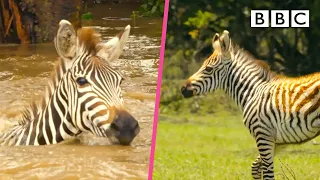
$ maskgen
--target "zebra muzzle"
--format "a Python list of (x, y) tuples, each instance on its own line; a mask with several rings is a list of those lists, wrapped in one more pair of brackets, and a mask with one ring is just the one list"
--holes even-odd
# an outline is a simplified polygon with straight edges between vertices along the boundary
[(181, 87), (181, 92), (184, 97), (187, 98), (194, 96), (196, 93), (195, 89), (193, 89), (189, 83), (186, 85)]
[(118, 110), (117, 115), (111, 124), (111, 126), (110, 127), (113, 133), (113, 136), (117, 139), (119, 144), (124, 145), (130, 145), (130, 144), (137, 135), (139, 134), (140, 130), (139, 124), (137, 120), (129, 113), (125, 110)]

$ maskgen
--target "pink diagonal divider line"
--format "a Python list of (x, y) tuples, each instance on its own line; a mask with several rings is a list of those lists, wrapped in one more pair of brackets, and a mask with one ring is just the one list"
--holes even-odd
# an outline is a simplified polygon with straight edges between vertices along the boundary
[(158, 71), (158, 77), (156, 95), (155, 107), (154, 114), (154, 118), (152, 136), (151, 153), (150, 151), (149, 165), (148, 180), (152, 180), (152, 176), (154, 164), (154, 156), (156, 140), (157, 128), (158, 122), (159, 108), (161, 92), (162, 77), (163, 67), (165, 49), (166, 35), (167, 24), (168, 18), (169, 0), (165, 0), (164, 13), (162, 29), (161, 45), (160, 52), (160, 57)]

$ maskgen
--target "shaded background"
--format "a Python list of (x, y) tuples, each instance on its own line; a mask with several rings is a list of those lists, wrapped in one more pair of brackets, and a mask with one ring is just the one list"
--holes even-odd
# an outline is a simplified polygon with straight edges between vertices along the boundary
[[(169, 7), (169, 16), (163, 77), (164, 81), (162, 91), (162, 98), (161, 105), (162, 109), (171, 104), (171, 111), (177, 111), (184, 104), (176, 104), (182, 97), (180, 94), (180, 87), (181, 81), (165, 81), (174, 79), (177, 80), (185, 79), (197, 71), (201, 64), (212, 52), (211, 39), (216, 32), (221, 33), (224, 29), (229, 30), (232, 40), (258, 58), (267, 61), (270, 65), (273, 71), (290, 76), (296, 76), (303, 75), (318, 71), (320, 66), (320, 25), (320, 0), (314, 0), (307, 1), (301, 0), (270, 1), (230, 0), (219, 0), (211, 1), (207, 0), (191, 1), (183, 1), (171, 0)], [(250, 9), (263, 9), (284, 10), (305, 9), (310, 10), (310, 28), (250, 28)]]

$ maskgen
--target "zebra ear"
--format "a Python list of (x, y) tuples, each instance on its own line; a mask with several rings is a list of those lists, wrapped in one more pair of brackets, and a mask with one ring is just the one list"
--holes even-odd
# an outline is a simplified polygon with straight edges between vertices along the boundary
[(56, 37), (54, 39), (55, 47), (59, 56), (65, 59), (70, 59), (70, 60), (75, 56), (76, 48), (76, 33), (72, 25), (69, 21), (65, 20), (61, 20), (59, 24), (59, 26)]
[(228, 50), (229, 50), (230, 44), (231, 44), (229, 34), (230, 33), (226, 30), (225, 29), (220, 37), (218, 33), (217, 32), (214, 36), (212, 40), (212, 45), (214, 49), (215, 50), (219, 52), (224, 52)]
[(213, 38), (212, 41), (212, 47), (215, 49), (213, 50), (220, 51), (221, 51), (219, 39), (219, 35), (220, 34), (216, 33)]
[(107, 42), (105, 43), (99, 43), (97, 46), (97, 56), (98, 56), (110, 62), (118, 59), (122, 53), (124, 47), (126, 42), (128, 39), (130, 32), (130, 25), (127, 25), (123, 31), (121, 32), (116, 36)]
[(226, 30), (224, 30), (222, 35), (221, 35), (219, 39), (220, 43), (220, 45), (222, 52), (228, 51), (230, 46), (231, 42), (229, 34), (230, 33)]

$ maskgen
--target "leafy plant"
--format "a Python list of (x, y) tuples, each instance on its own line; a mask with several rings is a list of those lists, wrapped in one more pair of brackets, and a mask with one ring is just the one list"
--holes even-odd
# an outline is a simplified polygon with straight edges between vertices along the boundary
[(87, 12), (87, 13), (82, 14), (81, 19), (86, 20), (92, 20), (94, 17), (92, 13), (91, 12)]
[(136, 19), (140, 17), (140, 15), (139, 11), (132, 11), (132, 13), (130, 17), (133, 19), (133, 24), (135, 28), (136, 23)]
[(81, 16), (81, 19), (84, 20), (90, 20), (94, 19), (94, 17), (92, 13), (88, 11), (88, 6), (86, 3), (84, 6), (84, 12)]
[(149, 17), (162, 17), (164, 12), (164, 0), (144, 0), (144, 3), (140, 6), (139, 11), (142, 15), (142, 16)]

